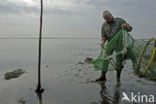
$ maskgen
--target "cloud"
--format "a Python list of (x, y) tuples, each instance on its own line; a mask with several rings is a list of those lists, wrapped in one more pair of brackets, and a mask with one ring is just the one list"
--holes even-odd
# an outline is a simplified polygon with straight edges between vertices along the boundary
[[(89, 3), (93, 0), (44, 0), (44, 10), (46, 14), (55, 13), (63, 14), (68, 13), (66, 14), (73, 13), (86, 13), (90, 11), (94, 11), (96, 7), (93, 4)], [(0, 5), (0, 12), (3, 13), (21, 13), (25, 12), (30, 13), (38, 13), (38, 12), (40, 9), (40, 0), (7, 0), (3, 1)], [(100, 1), (102, 0), (98, 0)]]
[[(154, 11), (156, 9), (155, 4), (156, 6), (156, 0), (104, 0), (43, 0), (44, 2), (44, 16), (46, 19), (46, 26), (52, 27), (56, 27), (58, 31), (56, 32), (64, 32), (67, 30), (71, 30), (71, 27), (75, 27), (75, 31), (78, 31), (77, 27), (79, 27), (79, 31), (87, 31), (98, 32), (103, 21), (102, 16), (102, 14), (103, 10), (107, 9), (107, 10), (111, 11), (114, 17), (120, 17), (124, 19), (134, 27), (133, 31), (137, 34), (142, 30), (144, 34), (151, 34), (155, 33), (155, 29), (154, 28), (156, 23), (155, 21), (156, 15)], [(3, 22), (9, 25), (10, 21), (14, 23), (19, 25), (19, 27), (22, 27), (18, 24), (22, 23), (24, 24), (29, 23), (34, 24), (31, 22), (36, 21), (36, 18), (39, 18), (40, 6), (40, 0), (1, 0), (0, 7), (0, 17)], [(51, 29), (46, 30), (51, 32)], [(22, 21), (20, 21), (21, 16), (22, 17)], [(64, 30), (60, 31), (60, 29), (61, 28)], [(13, 17), (18, 17), (14, 19)], [(38, 21), (34, 23), (35, 25)], [(6, 34), (7, 32), (9, 30), (6, 30)], [(9, 15), (7, 14), (11, 14), (11, 16)]]
[(39, 8), (36, 6), (30, 5), (25, 2), (21, 0), (20, 1), (18, 0), (7, 0), (3, 1), (0, 5), (0, 13), (3, 14), (13, 14), (26, 13), (24, 12), (31, 13), (35, 13), (39, 12)]
[[(147, 3), (147, 0), (109, 0), (43, 0), (44, 2), (44, 13), (49, 15), (50, 14), (68, 14), (78, 14), (85, 15), (94, 13), (101, 12), (105, 9), (109, 9), (110, 10), (114, 13), (119, 14), (123, 12), (136, 10), (139, 8), (147, 7), (153, 9), (155, 9), (156, 0), (149, 0)], [(40, 0), (3, 0), (0, 5), (0, 13), (12, 13), (10, 14), (19, 13), (33, 13), (35, 14), (39, 12), (40, 10)]]

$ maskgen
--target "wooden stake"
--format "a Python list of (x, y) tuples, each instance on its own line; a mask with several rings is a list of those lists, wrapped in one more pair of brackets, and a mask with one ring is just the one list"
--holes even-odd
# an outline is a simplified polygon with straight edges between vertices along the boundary
[(40, 22), (39, 35), (39, 46), (38, 50), (39, 48), (38, 53), (38, 82), (37, 89), (34, 91), (39, 94), (40, 94), (44, 92), (44, 90), (45, 89), (41, 88), (41, 47), (42, 43), (41, 45), (42, 41), (42, 27), (43, 13), (43, 0), (41, 0), (41, 4), (40, 2), (41, 6), (40, 18)]

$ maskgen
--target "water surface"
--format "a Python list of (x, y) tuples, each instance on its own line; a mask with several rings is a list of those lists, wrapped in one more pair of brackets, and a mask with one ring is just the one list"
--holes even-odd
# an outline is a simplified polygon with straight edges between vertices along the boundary
[[(97, 39), (43, 39), (42, 50), (42, 87), (46, 90), (42, 95), (42, 101), (39, 101), (34, 91), (37, 85), (37, 72), (38, 40), (36, 39), (0, 39), (0, 100), (0, 104), (21, 104), (22, 101), (26, 101), (25, 104), (86, 104), (121, 104), (122, 92), (126, 92), (128, 95), (132, 92), (136, 93), (147, 94), (147, 95), (151, 94), (155, 95), (156, 93), (155, 87), (156, 83), (154, 82), (139, 78), (133, 74), (131, 63), (128, 61), (122, 73), (121, 80), (121, 86), (116, 88), (116, 83), (115, 79), (116, 75), (115, 71), (107, 73), (107, 79), (106, 83), (96, 83), (90, 82), (99, 76), (100, 72), (94, 70), (92, 65), (84, 62), (86, 57), (91, 57), (96, 58), (100, 51), (100, 41)], [(26, 73), (19, 77), (14, 79), (8, 80), (4, 80), (3, 74), (9, 71), (11, 71), (20, 68), (26, 71)]]

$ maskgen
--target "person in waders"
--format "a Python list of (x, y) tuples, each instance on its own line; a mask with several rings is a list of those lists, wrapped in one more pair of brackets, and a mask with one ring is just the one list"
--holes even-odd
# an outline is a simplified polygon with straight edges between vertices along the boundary
[[(118, 32), (123, 28), (125, 28), (129, 33), (132, 29), (132, 28), (124, 19), (120, 18), (114, 18), (111, 13), (107, 10), (106, 9), (103, 13), (103, 17), (105, 21), (102, 25), (101, 32), (102, 37), (101, 42), (102, 47), (105, 43), (107, 41), (109, 42), (115, 35)], [(123, 60), (122, 56), (121, 59), (119, 55), (117, 59), (118, 70), (117, 68), (116, 70), (117, 74), (116, 78), (118, 86), (120, 83), (120, 75), (123, 68), (123, 63), (122, 65)], [(101, 74), (101, 76), (97, 79), (94, 81), (106, 81), (106, 75), (108, 68), (109, 62), (107, 65), (105, 62), (106, 65), (105, 69), (102, 69)], [(115, 49), (112, 51), (113, 52)]]

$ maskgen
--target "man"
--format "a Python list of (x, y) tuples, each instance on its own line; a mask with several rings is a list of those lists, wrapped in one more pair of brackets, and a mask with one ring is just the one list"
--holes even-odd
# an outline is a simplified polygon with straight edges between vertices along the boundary
[[(132, 28), (126, 21), (121, 18), (114, 18), (111, 13), (107, 10), (106, 9), (103, 13), (103, 17), (105, 21), (102, 25), (101, 32), (102, 36), (101, 43), (102, 47), (104, 45), (106, 41), (110, 41), (115, 35), (118, 32), (123, 28), (124, 28), (128, 31), (130, 32), (132, 29)], [(121, 83), (120, 82), (120, 77), (121, 71), (123, 67), (122, 63), (122, 59), (120, 59), (120, 55), (118, 56), (119, 60), (117, 60), (118, 64), (118, 65), (120, 69), (116, 69), (117, 73), (117, 84)], [(106, 63), (108, 62), (107, 66), (105, 68), (107, 69), (102, 70), (101, 75), (98, 79), (95, 80), (98, 81), (105, 81), (106, 79), (106, 74), (108, 67), (109, 62), (107, 61), (104, 62)], [(113, 51), (110, 53), (113, 53), (114, 49)]]

